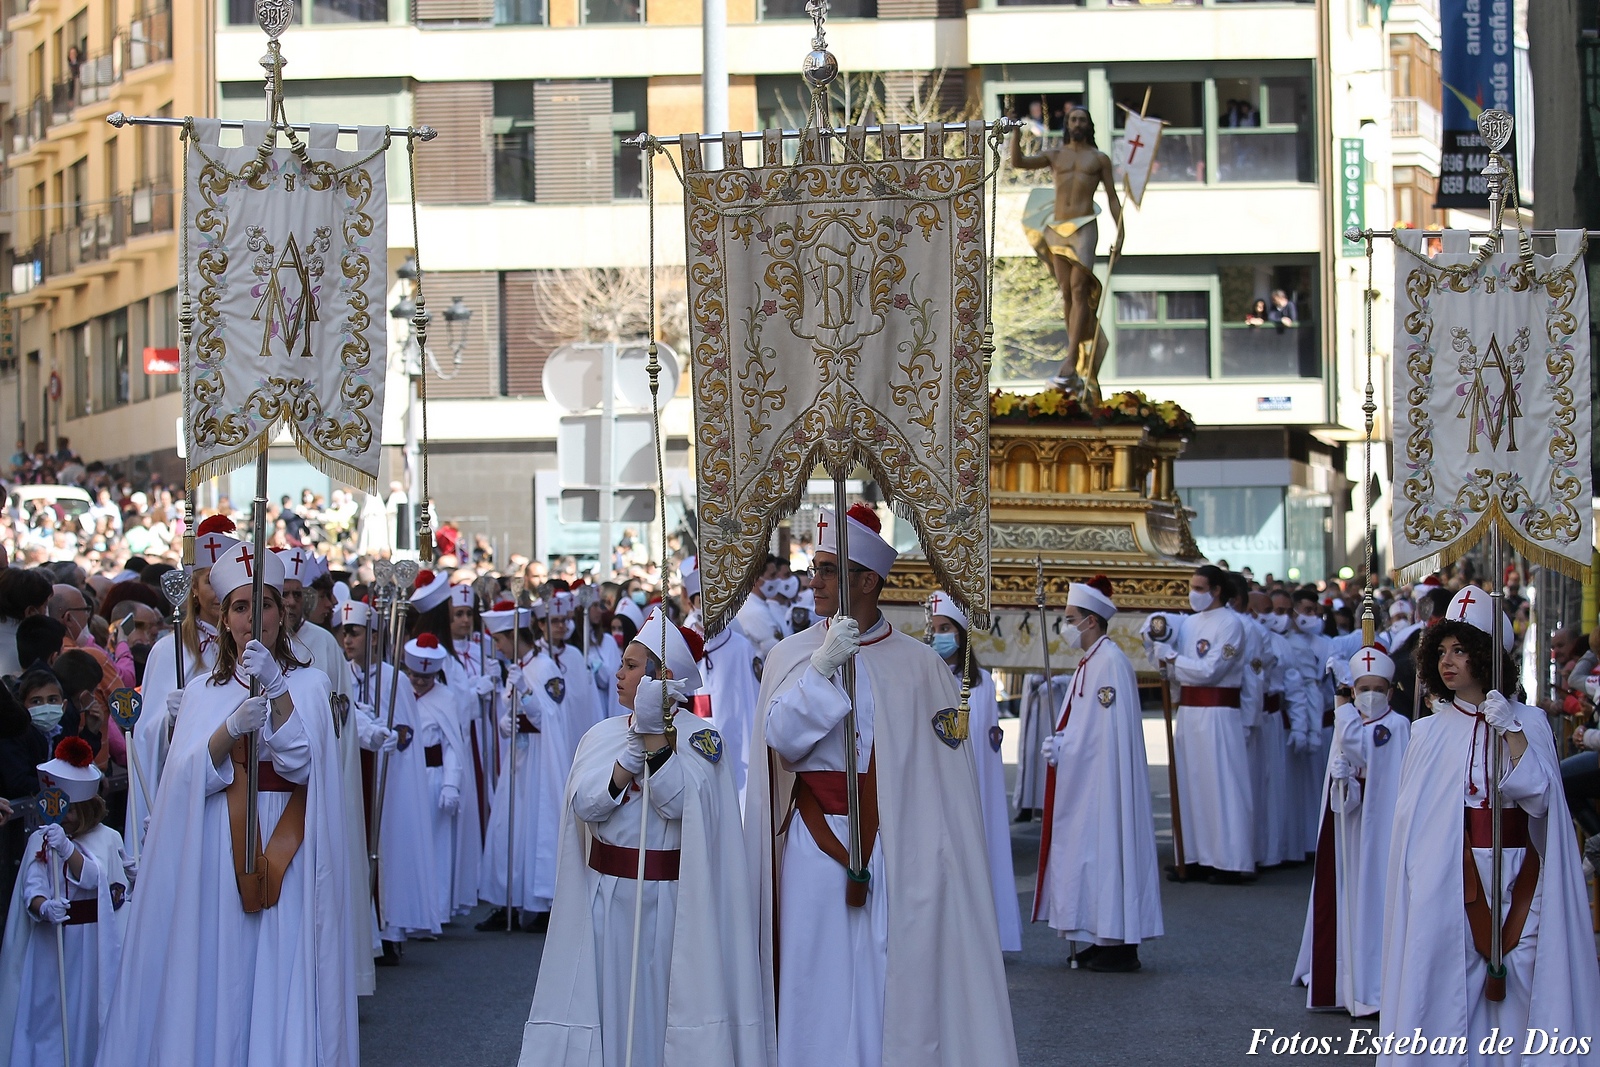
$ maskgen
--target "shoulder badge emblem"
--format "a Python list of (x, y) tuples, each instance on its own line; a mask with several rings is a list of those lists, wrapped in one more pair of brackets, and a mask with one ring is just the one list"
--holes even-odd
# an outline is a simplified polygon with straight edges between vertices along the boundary
[(1114, 688), (1108, 686), (1099, 688), (1097, 695), (1098, 700), (1101, 706), (1108, 708), (1114, 704), (1116, 699), (1116, 692)]
[(960, 747), (961, 739), (956, 735), (957, 719), (957, 711), (952, 708), (946, 708), (936, 713), (932, 718), (932, 727), (939, 740), (952, 749)]
[(709, 762), (715, 764), (719, 762), (723, 753), (723, 740), (718, 732), (708, 727), (700, 730), (691, 735), (690, 739), (691, 747)]
[(762, 657), (758, 656), (752, 658), (751, 662), (753, 673), (758, 683), (762, 680), (764, 667), (764, 661)]
[(1238, 657), (1240, 651), (1236, 645), (1226, 644), (1223, 649), (1223, 654), (1224, 658), (1230, 659)]
[(139, 692), (131, 688), (121, 687), (112, 692), (110, 702), (111, 717), (117, 726), (125, 732), (131, 732), (138, 720), (142, 707), (142, 698)]
[(1199, 639), (1196, 644), (1196, 651), (1198, 656), (1202, 658), (1208, 654), (1212, 644), (1206, 639)]
[(564, 701), (566, 689), (564, 677), (557, 676), (546, 681), (544, 687), (545, 692), (555, 703), (560, 704)]
[(990, 727), (989, 734), (989, 743), (992, 751), (999, 753), (1004, 737), (1004, 730), (998, 725)]
[(1251, 660), (1250, 667), (1254, 673), (1260, 674), (1263, 669), (1263, 661), (1258, 657)]
[(1392, 735), (1388, 728), (1380, 724), (1374, 728), (1373, 742), (1376, 747), (1381, 747), (1390, 741)]
[(397, 745), (397, 751), (405, 751), (413, 741), (414, 737), (414, 731), (411, 726), (403, 724), (399, 724), (394, 728), (398, 738)]

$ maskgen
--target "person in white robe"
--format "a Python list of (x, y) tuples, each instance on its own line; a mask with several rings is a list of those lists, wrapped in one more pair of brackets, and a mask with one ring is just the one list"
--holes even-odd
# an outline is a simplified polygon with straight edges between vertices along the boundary
[[(1388, 863), (1380, 1014), (1385, 1031), (1466, 1038), (1457, 1048), (1428, 1055), (1379, 1054), (1378, 1065), (1592, 1065), (1600, 1029), (1600, 985), (1587, 892), (1548, 720), (1541, 710), (1509, 699), (1492, 686), (1492, 602), (1486, 592), (1470, 584), (1454, 596), (1443, 620), (1424, 632), (1416, 653), (1424, 684), (1433, 697), (1432, 714), (1412, 723), (1410, 743), (1402, 765)], [(1498, 777), (1502, 814), (1503, 990), (1493, 990), (1489, 970), (1492, 871), (1490, 777)], [(1518, 668), (1510, 655), (1512, 620), (1502, 617), (1502, 686), (1515, 688)], [(1490, 732), (1501, 737), (1499, 765), (1490, 763)], [(1483, 1045), (1492, 1033), (1498, 1043), (1487, 1053)]]
[(208, 580), (212, 565), (241, 542), (231, 536), (236, 526), (227, 516), (216, 515), (205, 518), (196, 530), (195, 563), (187, 568), (192, 582), (180, 629), (158, 639), (148, 653), (141, 688), (143, 713), (137, 721), (130, 741), (137, 754), (130, 754), (130, 785), (123, 836), (135, 852), (139, 852), (162, 774), (182, 695), (177, 676), (179, 657), (184, 683), (210, 672), (215, 662), (220, 606)]
[[(405, 645), (404, 667), (417, 710), (417, 744), (424, 769), (422, 787), (426, 811), (424, 824), (432, 841), (435, 859), (433, 883), (438, 907), (447, 922), (459, 897), (455, 883), (458, 844), (456, 838), (462, 830), (458, 818), (463, 807), (464, 770), (465, 764), (457, 700), (440, 682), (446, 658), (445, 651), (431, 634), (424, 634)], [(476, 871), (472, 891), (476, 893)], [(476, 827), (469, 830), (476, 837)]]
[[(1258, 729), (1252, 735), (1251, 767), (1253, 796), (1255, 801), (1256, 859), (1259, 869), (1304, 862), (1297, 825), (1298, 809), (1291, 808), (1288, 777), (1288, 738), (1293, 714), (1291, 704), (1305, 700), (1299, 672), (1286, 636), (1291, 624), (1289, 613), (1275, 614), (1269, 594), (1258, 591), (1249, 594), (1254, 623), (1261, 629), (1264, 685), (1263, 712)], [(1299, 714), (1307, 722), (1303, 708)]]
[(1307, 915), (1293, 981), (1308, 987), (1307, 1007), (1314, 1010), (1344, 1009), (1356, 1018), (1376, 1014), (1380, 1004), (1383, 922), (1388, 861), (1401, 766), (1410, 737), (1410, 722), (1388, 706), (1395, 667), (1392, 659), (1378, 648), (1358, 650), (1346, 664), (1351, 683), (1336, 694), (1336, 725), (1325, 790), (1325, 809)]
[(749, 594), (737, 612), (736, 619), (743, 633), (764, 659), (778, 643), (786, 636), (781, 621), (768, 604), (769, 589), (776, 593), (779, 585), (778, 573), (782, 561), (776, 556), (768, 555), (762, 576), (752, 581)]
[[(295, 659), (282, 620), (283, 563), (270, 552), (258, 558), (249, 544), (238, 545), (212, 567), (210, 581), (224, 607), (216, 667), (185, 687), (131, 908), (119, 978), (104, 1028), (99, 1067), (148, 1067), (176, 1063), (226, 1063), (238, 1067), (357, 1067), (359, 1062), (354, 955), (343, 786), (325, 676)], [(246, 857), (233, 846), (245, 837), (247, 743), (252, 732), (260, 741), (259, 848), (253, 876), (242, 873)], [(251, 640), (251, 579), (256, 568), (264, 577), (260, 641)], [(252, 681), (263, 695), (249, 696)]]
[[(1013, 863), (1009, 810), (1005, 794), (1004, 765), (1001, 755), (1003, 738), (993, 677), (988, 671), (975, 667), (968, 701), (970, 728), (984, 820), (990, 876), (994, 892), (1001, 951), (1021, 952), (1021, 917)], [(931, 598), (930, 646), (951, 668), (959, 686), (967, 664), (969, 619), (948, 595), (937, 591)]]
[[(314, 554), (299, 546), (275, 551), (286, 567), (283, 592), (285, 622), (296, 657), (322, 672), (329, 680), (330, 708), (345, 794), (346, 842), (350, 851), (349, 886), (352, 916), (362, 915), (372, 898), (367, 850), (359, 730), (350, 728), (351, 676), (346, 666), (343, 644), (328, 631), (306, 619), (304, 612), (306, 589), (320, 565)], [(358, 995), (372, 995), (376, 987), (373, 957), (366, 950), (368, 939), (361, 923), (351, 922), (350, 929), (354, 942)]]
[[(1177, 619), (1176, 632), (1163, 641), (1153, 641), (1152, 660), (1169, 666), (1170, 676), (1180, 684), (1174, 738), (1185, 857), (1191, 879), (1202, 875), (1219, 884), (1237, 884), (1254, 878), (1254, 810), (1240, 694), (1247, 668), (1244, 629), (1237, 615), (1226, 609), (1226, 579), (1221, 569), (1205, 564), (1191, 576), (1189, 599), (1195, 614)], [(1177, 881), (1176, 869), (1168, 874)]]
[(496, 768), (494, 746), (497, 742), (494, 696), (498, 686), (493, 669), (496, 659), (491, 640), (482, 630), (478, 598), (472, 584), (462, 583), (451, 586), (449, 593), (452, 657), (460, 675), (471, 687), (471, 696), (465, 702), (466, 717), (462, 731), (471, 770), (469, 785), (464, 791), (464, 804), (472, 809), (464, 820), (469, 824), (476, 818), (477, 852), (472, 855), (474, 871), (481, 848), (483, 827), (486, 822)]
[[(540, 933), (547, 928), (555, 889), (562, 806), (562, 788), (572, 764), (561, 707), (550, 695), (566, 686), (564, 677), (549, 656), (534, 646), (533, 611), (505, 600), (483, 615), (484, 623), (506, 663), (506, 678), (499, 702), (505, 710), (497, 726), (502, 746), (501, 767), (485, 836), (478, 877), (479, 895), (496, 908), (475, 926), (483, 932), (521, 928)], [(509, 923), (506, 908), (517, 909)]]
[(566, 737), (572, 749), (568, 754), (568, 765), (582, 736), (597, 723), (608, 717), (606, 709), (594, 684), (590, 667), (582, 650), (571, 646), (575, 614), (578, 608), (576, 596), (568, 590), (558, 590), (534, 607), (535, 617), (542, 619), (544, 653), (560, 672), (561, 684), (547, 689), (551, 699), (557, 704), (564, 723)]
[[(696, 712), (716, 719), (733, 772), (742, 812), (745, 798), (751, 730), (761, 678), (762, 662), (756, 648), (737, 627), (729, 625), (704, 643), (704, 658), (700, 666), (705, 684), (693, 703)], [(689, 617), (699, 618), (701, 578), (692, 556), (681, 569), (681, 581)]]
[(1089, 945), (1075, 954), (1079, 963), (1096, 972), (1139, 971), (1138, 945), (1163, 934), (1157, 854), (1137, 676), (1130, 661), (1106, 632), (1116, 609), (1108, 579), (1098, 576), (1089, 583), (1069, 585), (1066, 623), (1077, 631), (1083, 652), (1045, 757), (1049, 763), (1033, 921), (1045, 921), (1064, 939)]
[[(341, 641), (347, 660), (346, 674), (356, 698), (348, 726), (362, 749), (376, 754), (372, 804), (377, 807), (380, 778), (383, 796), (377, 850), (377, 893), (363, 900), (351, 913), (356, 918), (370, 913), (379, 944), (359, 953), (384, 966), (399, 965), (404, 942), (409, 936), (436, 937), (450, 912), (441, 909), (432, 891), (435, 883), (433, 840), (427, 826), (431, 811), (417, 738), (420, 720), (409, 686), (396, 668), (378, 659), (369, 660), (368, 632), (373, 623), (373, 611), (367, 604), (347, 601), (339, 609)], [(362, 867), (370, 872), (370, 831), (364, 828)], [(365, 924), (356, 921), (363, 943), (372, 941)], [(393, 730), (387, 725), (390, 702), (394, 707)], [(371, 655), (380, 655), (383, 650), (372, 648)]]
[(1240, 697), (1240, 716), (1245, 732), (1246, 761), (1250, 771), (1252, 807), (1252, 843), (1255, 866), (1262, 866), (1262, 857), (1258, 846), (1262, 822), (1266, 817), (1264, 796), (1258, 787), (1258, 768), (1262, 757), (1263, 726), (1265, 717), (1268, 658), (1266, 636), (1251, 615), (1249, 608), (1249, 581), (1240, 573), (1226, 572), (1226, 582), (1228, 609), (1239, 619), (1244, 640), (1242, 655), (1244, 666)]
[[(839, 560), (833, 511), (823, 508), (811, 582), (819, 613), (830, 618), (780, 643), (767, 659), (752, 739), (745, 828), (752, 882), (759, 894), (763, 985), (768, 1019), (775, 1023), (774, 1054), (780, 1067), (1015, 1067), (1017, 1056), (990, 878), (973, 742), (959, 732), (957, 687), (948, 666), (925, 644), (894, 629), (878, 610), (878, 597), (896, 556), (871, 509), (858, 504), (849, 512), (848, 561)], [(845, 759), (854, 759), (859, 773), (864, 881), (848, 871)], [(838, 617), (840, 581), (850, 581), (850, 615)], [(855, 656), (854, 698), (843, 689), (843, 666)], [(857, 736), (847, 739), (844, 721), (854, 702)]]
[[(56, 745), (54, 758), (38, 766), (41, 787), (60, 789), (71, 804), (62, 823), (40, 827), (29, 836), (11, 899), (0, 957), (0, 1067), (92, 1067), (97, 1055), (104, 1015), (109, 1004), (121, 956), (125, 901), (132, 881), (121, 835), (102, 822), (107, 808), (99, 793), (102, 773), (92, 764), (93, 750), (80, 738), (69, 736)], [(64, 972), (70, 1061), (62, 1048), (61, 976)], [(56, 927), (62, 927), (63, 954), (58, 958)]]
[[(762, 1006), (756, 926), (727, 743), (715, 720), (690, 714), (687, 698), (700, 687), (698, 636), (671, 625), (658, 609), (626, 650), (615, 682), (631, 717), (606, 719), (581, 741), (568, 783), (553, 919), (523, 1040), (520, 1067), (623, 1067), (629, 1060), (629, 1010), (634, 1005), (631, 1063), (637, 1067), (764, 1067), (769, 1062)], [(640, 844), (646, 849), (644, 880), (639, 882)], [(639, 941), (634, 938), (636, 904), (639, 908)], [(637, 986), (633, 982), (636, 943), (638, 955)], [(648, 776), (648, 804), (640, 786)]]
[(1017, 822), (1027, 822), (1043, 810), (1048, 767), (1044, 754), (1046, 744), (1052, 736), (1057, 714), (1070, 690), (1070, 675), (1062, 664), (1054, 664), (1047, 693), (1044, 674), (1033, 673), (1025, 674), (1019, 702), (1019, 740), (1017, 752), (1017, 770), (1012, 797)]
[(1292, 594), (1280, 590), (1272, 593), (1275, 612), (1282, 605), (1289, 613), (1291, 628), (1287, 638), (1300, 677), (1299, 700), (1291, 699), (1288, 772), (1290, 801), (1294, 814), (1290, 845), (1291, 856), (1301, 858), (1314, 854), (1322, 818), (1322, 785), (1329, 756), (1327, 741), (1332, 735), (1332, 687), (1325, 668), (1331, 653), (1315, 592), (1302, 589)]

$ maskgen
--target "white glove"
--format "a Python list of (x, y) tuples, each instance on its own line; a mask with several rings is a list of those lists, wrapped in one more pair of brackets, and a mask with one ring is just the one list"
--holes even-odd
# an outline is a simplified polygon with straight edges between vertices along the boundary
[(48, 847), (64, 862), (72, 857), (75, 847), (60, 824), (48, 824), (43, 829), (43, 843)]
[(1491, 690), (1486, 696), (1480, 709), (1486, 721), (1490, 726), (1503, 733), (1522, 731), (1522, 726), (1511, 703), (1499, 691)]
[(496, 687), (495, 681), (490, 675), (478, 675), (473, 681), (473, 688), (476, 695), (481, 698), (492, 695)]
[(1058, 735), (1053, 735), (1043, 743), (1041, 752), (1049, 766), (1054, 767), (1058, 765), (1059, 756)]
[(679, 679), (662, 680), (645, 678), (639, 682), (634, 701), (634, 728), (637, 733), (645, 735), (659, 735), (665, 733), (665, 716), (663, 708), (664, 694), (669, 707), (674, 707), (687, 694), (687, 682)]
[(1309, 751), (1314, 752), (1319, 751), (1323, 747), (1324, 739), (1321, 729), (1312, 728), (1308, 733), (1306, 738)]
[(1169, 642), (1154, 642), (1153, 647), (1152, 657), (1158, 664), (1175, 660), (1178, 654), (1176, 650)]
[(388, 753), (392, 753), (398, 750), (399, 736), (398, 731), (391, 730), (380, 723), (377, 727), (378, 751)]
[(1331, 654), (1325, 664), (1325, 674), (1332, 676), (1338, 685), (1350, 685), (1353, 681), (1350, 670), (1348, 659), (1337, 654)]
[(268, 649), (258, 641), (250, 640), (239, 656), (239, 664), (246, 676), (259, 682), (262, 694), (271, 700), (288, 693), (288, 688), (282, 670)]
[(617, 763), (629, 774), (635, 776), (642, 774), (645, 768), (648, 755), (644, 747), (641, 735), (630, 729), (627, 735), (625, 748), (622, 754), (618, 756)]
[(165, 712), (169, 722), (176, 719), (182, 702), (183, 692), (180, 688), (168, 692), (165, 703)]
[(500, 717), (498, 727), (501, 737), (508, 738), (512, 737), (514, 730), (513, 719), (512, 715), (509, 711)]
[(832, 677), (860, 647), (859, 625), (853, 617), (835, 617), (828, 627), (822, 644), (811, 656), (812, 666), (825, 677)]
[(1310, 749), (1308, 734), (1302, 731), (1292, 731), (1289, 736), (1288, 743), (1291, 752), (1295, 754), (1304, 754)]
[(57, 924), (64, 924), (68, 918), (69, 906), (68, 901), (64, 898), (46, 899), (39, 904), (40, 920)]
[(1590, 751), (1600, 751), (1600, 729), (1593, 728), (1582, 731), (1581, 739), (1581, 743), (1584, 748)]
[(527, 675), (525, 668), (512, 666), (508, 669), (507, 678), (508, 690), (525, 695), (533, 692), (534, 685)]
[(438, 800), (439, 810), (453, 816), (459, 812), (461, 804), (461, 797), (459, 789), (452, 785), (444, 785), (441, 790)]
[(1353, 776), (1353, 767), (1343, 754), (1335, 751), (1329, 762), (1329, 774), (1334, 780), (1347, 779)]
[(119, 849), (119, 860), (123, 868), (129, 883), (129, 889), (131, 890), (138, 877), (139, 861), (129, 856), (125, 850)]
[(246, 698), (227, 719), (225, 724), (230, 737), (237, 739), (262, 728), (268, 720), (270, 706), (268, 696)]

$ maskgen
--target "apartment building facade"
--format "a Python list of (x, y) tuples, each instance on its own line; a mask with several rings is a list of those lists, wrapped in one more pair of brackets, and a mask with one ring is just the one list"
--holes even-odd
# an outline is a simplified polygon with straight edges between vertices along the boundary
[[(1128, 108), (1166, 120), (1156, 173), (1140, 207), (1128, 209), (1125, 252), (1109, 280), (1102, 315), (1110, 343), (1104, 383), (1182, 402), (1201, 422), (1179, 480), (1203, 548), (1235, 565), (1311, 579), (1343, 564), (1360, 531), (1349, 524), (1365, 374), (1366, 257), (1338, 237), (1352, 204), (1370, 226), (1405, 219), (1426, 226), (1427, 174), (1437, 175), (1438, 136), (1421, 106), (1437, 73), (1434, 0), (1378, 6), (1358, 0), (1039, 4), (986, 0), (840, 0), (830, 6), (829, 42), (846, 72), (833, 106), (856, 117), (1039, 114), (1038, 139), (1059, 138), (1065, 107), (1080, 103), (1093, 115), (1101, 149), (1114, 149)], [(590, 527), (560, 523), (555, 445), (560, 411), (542, 393), (544, 359), (571, 334), (572, 277), (597, 268), (637, 273), (648, 263), (647, 177), (623, 138), (700, 129), (700, 32), (694, 0), (409, 0), (310, 0), (284, 38), (290, 115), (297, 120), (434, 125), (441, 137), (417, 150), (414, 176), (403, 146), (389, 155), (391, 267), (417, 253), (435, 323), (428, 377), (431, 488), (441, 513), (518, 551), (580, 549)], [(812, 34), (801, 0), (729, 0), (730, 127), (794, 126), (806, 109), (796, 71)], [(259, 117), (261, 39), (249, 0), (226, 0), (214, 10), (215, 110), (224, 117)], [(172, 452), (172, 422), (130, 375), (129, 430), (100, 407), (67, 407), (62, 431), (107, 459)], [(1019, 226), (1036, 175), (1009, 175), (1000, 193), (1001, 278), (1026, 303), (1048, 287)], [(665, 164), (655, 171), (657, 260), (682, 267), (681, 193)], [(403, 320), (390, 321), (395, 370), (385, 436), (397, 473), (406, 406)], [(999, 353), (995, 385), (1036, 385), (1054, 368), (1039, 346)], [(667, 407), (668, 466), (687, 469), (690, 413), (683, 398)], [(1295, 306), (1290, 326), (1248, 327), (1247, 312), (1278, 290)], [(1376, 301), (1377, 380), (1386, 380), (1387, 297)], [(88, 396), (107, 374), (103, 346), (88, 347)], [(37, 343), (56, 360), (79, 353), (70, 334)], [(12, 296), (13, 307), (55, 291), (46, 270), (41, 284)], [(444, 337), (438, 311), (457, 301), (467, 311)], [(692, 495), (678, 473), (668, 515)], [(1380, 295), (1391, 268), (1382, 249), (1374, 266)], [(1397, 54), (1411, 57), (1410, 81), (1399, 81)], [(1101, 226), (1103, 273), (1113, 228)], [(164, 260), (145, 274), (174, 279)], [(12, 246), (40, 240), (31, 229)]]

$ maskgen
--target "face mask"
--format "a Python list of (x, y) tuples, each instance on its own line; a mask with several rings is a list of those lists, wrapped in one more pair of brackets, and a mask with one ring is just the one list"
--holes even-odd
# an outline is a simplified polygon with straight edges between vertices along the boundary
[(1318, 615), (1295, 615), (1295, 624), (1299, 631), (1308, 635), (1320, 635), (1324, 629), (1324, 623)]
[(1093, 620), (1085, 619), (1075, 627), (1079, 639), (1078, 642), (1080, 647), (1086, 650), (1091, 646), (1093, 634)]
[(943, 659), (948, 659), (958, 651), (959, 641), (957, 634), (947, 632), (933, 634), (931, 645), (934, 651)]
[(648, 598), (646, 593), (641, 590), (637, 590), (630, 593), (630, 599), (634, 602), (636, 606), (643, 607), (646, 605)]
[(1215, 598), (1213, 593), (1191, 590), (1189, 594), (1189, 600), (1192, 610), (1197, 613), (1203, 612), (1211, 607)]
[(64, 714), (64, 705), (57, 703), (37, 705), (28, 709), (30, 717), (35, 725), (47, 731), (51, 730), (58, 726)]
[(1388, 708), (1387, 695), (1383, 693), (1374, 691), (1365, 691), (1354, 694), (1353, 702), (1365, 719), (1371, 719), (1383, 713)]
[(799, 591), (799, 582), (798, 578), (791, 576), (792, 577), (780, 581), (779, 595), (784, 598), (791, 599), (795, 597)]
[(1262, 621), (1266, 628), (1272, 632), (1281, 635), (1287, 634), (1290, 630), (1291, 620), (1289, 615), (1270, 614), (1262, 617)]
[(770, 599), (777, 597), (781, 592), (783, 584), (781, 580), (777, 579), (769, 579), (762, 582), (762, 593), (765, 598)]

